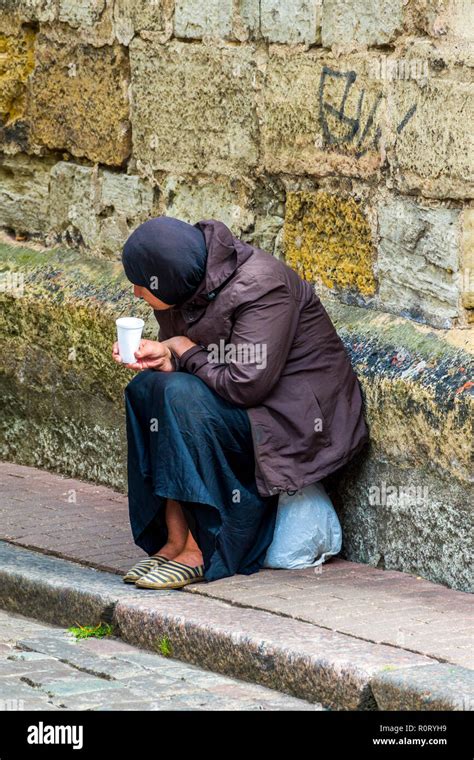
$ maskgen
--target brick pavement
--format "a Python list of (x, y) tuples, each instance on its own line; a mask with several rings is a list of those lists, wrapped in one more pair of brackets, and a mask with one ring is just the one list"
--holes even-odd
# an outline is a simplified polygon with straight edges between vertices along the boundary
[(21, 546), (72, 559), (97, 568), (118, 573), (124, 572), (139, 559), (145, 555), (133, 542), (129, 523), (127, 497), (108, 488), (60, 476), (43, 470), (6, 463), (0, 463), (0, 522), (1, 538)]
[[(473, 668), (473, 596), (405, 573), (381, 569), (336, 558), (326, 563), (317, 573), (312, 570), (263, 570), (251, 576), (238, 575), (217, 581), (188, 587), (185, 592), (213, 597), (235, 605), (265, 610), (275, 614), (300, 620), (371, 642), (387, 644), (468, 668)], [(0, 462), (1, 497), (0, 504), (0, 538), (24, 547), (70, 559), (79, 563), (121, 574), (145, 554), (132, 543), (126, 497), (102, 486), (96, 486), (36, 469)]]

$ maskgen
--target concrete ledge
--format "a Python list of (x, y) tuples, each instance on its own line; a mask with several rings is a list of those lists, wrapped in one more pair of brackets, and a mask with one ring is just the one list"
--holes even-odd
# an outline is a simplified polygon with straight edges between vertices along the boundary
[(348, 351), (363, 388), (374, 454), (388, 461), (396, 461), (406, 467), (420, 467), (464, 483), (473, 483), (471, 457), (473, 435), (472, 422), (474, 407), (474, 329), (439, 330), (397, 316), (331, 301), (325, 305)]
[[(450, 680), (443, 685), (437, 660), (390, 646), (375, 644), (299, 621), (280, 617), (269, 612), (233, 606), (224, 602), (175, 591), (149, 592), (127, 587), (119, 577), (80, 566), (68, 561), (38, 554), (0, 542), (0, 604), (4, 609), (66, 626), (76, 623), (89, 625), (108, 620), (116, 626), (116, 632), (125, 642), (154, 650), (163, 635), (169, 638), (173, 657), (214, 671), (273, 688), (335, 710), (407, 709), (404, 705), (415, 702), (424, 710), (436, 709), (455, 710), (465, 709), (466, 700), (472, 697), (467, 691), (472, 672), (457, 666), (449, 666)], [(435, 699), (427, 699), (432, 685), (435, 690)], [(462, 684), (462, 693), (458, 693), (452, 684)], [(393, 708), (385, 708), (386, 704), (399, 705)]]
[(474, 578), (466, 537), (472, 534), (474, 519), (472, 507), (474, 500), (471, 456), (473, 442), (474, 392), (473, 330), (436, 330), (399, 317), (331, 302), (327, 309), (349, 353), (363, 390), (371, 438), (370, 447), (341, 473), (337, 473), (326, 482), (342, 522), (344, 539), (343, 557), (387, 569), (396, 569), (412, 573), (459, 590), (470, 592), (474, 589)]
[[(123, 385), (133, 374), (116, 366), (110, 359), (110, 346), (115, 334), (114, 317), (130, 312), (146, 318), (146, 332), (156, 337), (156, 322), (150, 310), (131, 296), (131, 285), (125, 278), (120, 263), (85, 256), (73, 250), (38, 250), (0, 243), (0, 259), (5, 279), (9, 275), (11, 284), (20, 283), (20, 289), (9, 288), (7, 278), (0, 298), (5, 328), (1, 337), (4, 381), (17, 390), (24, 388), (30, 393), (72, 392), (90, 403), (101, 400), (121, 406)], [(325, 305), (350, 355), (364, 389), (372, 444), (377, 455), (403, 462), (407, 466), (426, 466), (464, 483), (471, 481), (470, 460), (474, 387), (468, 384), (474, 373), (473, 331), (435, 330), (395, 316), (331, 301)], [(71, 410), (59, 403), (57, 409), (59, 420)], [(71, 475), (74, 463), (63, 460), (64, 471)], [(11, 432), (5, 447), (14, 446), (15, 432)], [(82, 403), (75, 403), (76, 411), (82, 413)], [(79, 436), (78, 449), (83, 442)]]
[(130, 285), (119, 263), (85, 257), (73, 251), (32, 249), (0, 244), (0, 266), (3, 270), (4, 292), (0, 294), (2, 327), (1, 344), (2, 362), (0, 385), (6, 412), (2, 418), (0, 456), (23, 464), (30, 464), (125, 489), (126, 452), (123, 404), (123, 389), (133, 373), (116, 365), (111, 358), (111, 346), (115, 336), (115, 318), (124, 314), (143, 316), (156, 333), (156, 322), (151, 311), (146, 310), (132, 297)]

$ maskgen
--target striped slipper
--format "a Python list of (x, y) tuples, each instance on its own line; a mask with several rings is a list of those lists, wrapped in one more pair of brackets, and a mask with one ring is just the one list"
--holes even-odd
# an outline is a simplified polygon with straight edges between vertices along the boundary
[(165, 589), (176, 589), (195, 582), (204, 581), (204, 565), (200, 565), (195, 567), (191, 567), (171, 559), (170, 561), (160, 567), (156, 567), (138, 580), (135, 585), (140, 588)]
[(123, 578), (124, 583), (134, 583), (154, 568), (158, 567), (165, 564), (169, 561), (166, 557), (159, 555), (151, 556), (139, 562), (131, 568)]

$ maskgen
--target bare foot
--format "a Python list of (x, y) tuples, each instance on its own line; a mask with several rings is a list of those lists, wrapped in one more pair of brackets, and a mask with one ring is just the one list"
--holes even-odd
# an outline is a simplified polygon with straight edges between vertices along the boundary
[(191, 567), (196, 567), (203, 564), (203, 557), (202, 553), (197, 551), (191, 550), (185, 550), (172, 558), (176, 561)]
[(159, 555), (167, 558), (168, 559), (175, 559), (177, 555), (183, 552), (183, 546), (182, 544), (178, 546), (171, 543), (167, 543), (157, 552), (153, 556)]

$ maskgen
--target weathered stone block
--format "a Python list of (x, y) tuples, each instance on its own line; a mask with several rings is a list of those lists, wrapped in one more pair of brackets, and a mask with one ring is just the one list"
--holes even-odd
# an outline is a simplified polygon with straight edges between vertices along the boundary
[(174, 0), (156, 0), (152, 2), (148, 0), (115, 0), (114, 7), (114, 26), (116, 38), (121, 44), (128, 45), (135, 34), (139, 34), (158, 43), (163, 43), (171, 37), (173, 29)]
[(40, 144), (52, 149), (68, 150), (75, 156), (84, 156), (94, 161), (111, 165), (121, 165), (130, 153), (129, 104), (128, 100), (129, 68), (127, 51), (118, 45), (97, 48), (75, 43), (72, 36), (61, 44), (52, 41), (44, 35), (40, 35), (37, 40), (35, 69), (30, 81), (28, 113), (33, 138)]
[(154, 214), (155, 206), (153, 189), (148, 181), (135, 175), (119, 175), (106, 171), (99, 173), (100, 192), (97, 212), (100, 223), (100, 228), (98, 238), (93, 248), (103, 254), (120, 256), (123, 245), (134, 228)]
[[(340, 519), (344, 536), (342, 554), (345, 559), (365, 563), (390, 570), (395, 569), (427, 578), (432, 581), (470, 593), (474, 591), (474, 578), (466, 541), (473, 531), (472, 501), (473, 493), (472, 485), (434, 473), (427, 466), (406, 467), (402, 461), (404, 455), (386, 462), (386, 456), (372, 449), (364, 460), (358, 456), (340, 475), (334, 491), (328, 487)], [(385, 435), (389, 424), (382, 419), (388, 409), (394, 412), (403, 390), (388, 383), (380, 386), (376, 379), (370, 394), (371, 420), (381, 418), (382, 426), (381, 433)], [(415, 432), (418, 420), (424, 424), (430, 403), (417, 406), (414, 398), (417, 394), (407, 388), (407, 398), (394, 418), (401, 434), (398, 444)], [(433, 446), (436, 431), (427, 446), (427, 440), (421, 440), (420, 454)], [(403, 430), (402, 416), (409, 421), (408, 430)], [(394, 399), (387, 403), (388, 393), (394, 393)]]
[(282, 260), (284, 259), (282, 242), (286, 197), (286, 188), (280, 177), (270, 177), (264, 173), (257, 179), (252, 190), (252, 206), (255, 216), (255, 221), (251, 228), (242, 234), (243, 239), (260, 248), (271, 253)]
[(49, 190), (51, 169), (55, 161), (46, 159), (42, 160), (23, 155), (5, 156), (0, 158), (0, 226), (10, 228), (17, 233), (45, 234), (49, 228)]
[(52, 244), (60, 238), (71, 244), (83, 244), (91, 251), (100, 255), (111, 256), (119, 255), (125, 241), (136, 225), (158, 212), (154, 191), (149, 181), (136, 175), (128, 175), (66, 162), (57, 162), (52, 158), (40, 159), (22, 155), (0, 157), (0, 225), (21, 233), (37, 234)]
[[(0, 0), (0, 11), (6, 15), (11, 14), (15, 16), (18, 21), (34, 21), (49, 22), (54, 20), (57, 15), (57, 0)], [(5, 17), (1, 19), (4, 24)]]
[(283, 244), (282, 240), (283, 234), (284, 217), (276, 215), (272, 215), (262, 212), (257, 214), (254, 227), (247, 233), (242, 234), (242, 238), (246, 241), (270, 253), (279, 259), (284, 260)]
[(429, 209), (409, 200), (399, 198), (383, 203), (378, 210), (378, 217), (380, 241), (378, 249), (378, 268), (380, 284), (379, 295), (382, 308), (443, 328), (450, 328), (459, 315), (459, 302), (460, 290), (459, 277), (460, 215), (458, 210), (439, 208)]
[(89, 249), (102, 255), (118, 255), (124, 243), (134, 227), (152, 215), (154, 207), (154, 197), (153, 190), (149, 182), (135, 175), (118, 174), (105, 170), (63, 162), (59, 162), (51, 173), (51, 205), (50, 230), (52, 235), (58, 235), (69, 242), (84, 243)]
[(99, 172), (100, 191), (99, 208), (99, 214), (108, 209), (112, 209), (119, 213), (123, 214), (126, 219), (132, 221), (151, 212), (153, 203), (153, 189), (148, 181), (135, 175), (118, 174), (105, 170)]
[(261, 4), (259, 0), (234, 0), (234, 8), (232, 36), (241, 41), (252, 39), (260, 36), (260, 10)]
[(474, 28), (472, 22), (473, 7), (472, 0), (409, 0), (405, 13), (410, 23), (410, 31), (421, 32), (435, 38), (473, 41), (474, 37)]
[(96, 198), (98, 194), (97, 172), (88, 166), (83, 166), (66, 162), (59, 162), (51, 173), (51, 200), (50, 229), (53, 234), (67, 237), (70, 243), (77, 243), (81, 242), (90, 247), (94, 246), (99, 234), (99, 224), (96, 211)]
[(10, 152), (25, 146), (27, 141), (26, 126), (24, 121), (26, 104), (27, 81), (34, 67), (34, 43), (36, 34), (32, 29), (24, 28), (12, 29), (5, 33), (0, 33), (0, 143)]
[[(389, 160), (396, 185), (404, 192), (420, 192), (427, 197), (444, 198), (457, 198), (472, 197), (474, 187), (471, 158), (474, 153), (474, 139), (471, 125), (474, 121), (474, 104), (471, 95), (471, 83), (458, 81), (454, 74), (438, 79), (433, 78), (431, 69), (431, 76), (426, 80), (398, 80), (386, 86), (387, 111), (393, 152), (389, 152)], [(406, 120), (411, 112), (414, 116)]]
[(235, 38), (244, 41), (258, 32), (260, 17), (258, 0), (176, 0), (174, 33), (178, 38), (199, 39), (210, 37), (226, 39)]
[(462, 303), (465, 308), (472, 311), (468, 316), (469, 321), (474, 321), (474, 284), (474, 208), (465, 208), (462, 213), (462, 225), (461, 248), (463, 273), (462, 292)]
[(464, 39), (470, 41), (474, 41), (473, 8), (472, 0), (451, 0), (443, 9), (444, 13), (437, 20), (437, 25), (436, 29), (440, 29), (440, 34), (447, 33), (456, 38)]
[(359, 204), (352, 198), (343, 198), (323, 192), (303, 192), (288, 193), (286, 208), (284, 239), (286, 261), (304, 278), (313, 282), (320, 282), (326, 287), (341, 290), (348, 289), (365, 296), (374, 294), (376, 285), (373, 269), (374, 253), (370, 226)]
[[(0, 11), (4, 8), (19, 22), (42, 22), (41, 31), (47, 33), (50, 40), (60, 43), (65, 35), (69, 34), (72, 27), (75, 31), (76, 42), (91, 45), (99, 46), (113, 43), (113, 12), (114, 0), (0, 0)], [(2, 18), (1, 26), (5, 25)]]
[(211, 36), (224, 38), (229, 36), (232, 28), (233, 6), (233, 0), (188, 0), (176, 0), (175, 17), (175, 33), (176, 37), (200, 39), (204, 36)]
[(321, 14), (322, 0), (293, 0), (289, 3), (284, 0), (261, 0), (260, 4), (261, 24), (261, 34), (271, 42), (280, 43), (313, 45), (320, 41)]
[(113, 0), (57, 0), (58, 4), (55, 18), (51, 23), (41, 25), (41, 31), (47, 36), (50, 43), (62, 44), (71, 38), (71, 34), (74, 33), (74, 42), (79, 45), (98, 47), (114, 44), (115, 40), (113, 17), (114, 4)]
[(92, 26), (98, 22), (106, 6), (106, 0), (59, 0), (58, 17), (59, 21), (69, 23), (72, 27), (87, 26)]
[[(369, 423), (372, 452), (381, 462), (396, 463), (405, 468), (419, 471), (417, 479), (422, 481), (422, 471), (424, 467), (436, 477), (443, 476), (447, 492), (456, 481), (472, 489), (472, 417), (474, 402), (474, 393), (469, 383), (474, 369), (474, 335), (472, 330), (456, 329), (446, 332), (389, 314), (342, 304), (334, 300), (326, 305), (331, 318), (350, 355), (364, 392), (367, 418)], [(469, 499), (463, 501), (472, 516)], [(358, 464), (354, 462), (354, 472), (357, 478)], [(439, 504), (439, 498), (435, 492), (431, 493)]]
[(322, 4), (322, 44), (326, 47), (381, 45), (391, 42), (402, 29), (404, 0), (325, 0)]
[(381, 125), (383, 86), (369, 75), (371, 62), (367, 56), (347, 58), (339, 61), (314, 50), (293, 55), (283, 48), (274, 48), (271, 52), (265, 76), (262, 115), (262, 137), (265, 166), (269, 171), (311, 174), (322, 176), (336, 172), (340, 174), (367, 177), (375, 173), (380, 163), (379, 142)]
[(250, 209), (251, 200), (249, 196), (249, 188), (238, 180), (229, 180), (225, 178), (188, 178), (172, 176), (167, 176), (160, 186), (167, 215), (176, 217), (193, 224), (199, 220), (213, 218), (218, 219), (226, 224), (237, 235), (252, 225), (255, 220), (254, 212)]
[(134, 157), (142, 164), (156, 170), (165, 170), (173, 173), (203, 171), (223, 174), (235, 171), (245, 172), (257, 163), (257, 128), (254, 101), (254, 83), (255, 69), (252, 46), (235, 46), (212, 47), (195, 44), (176, 42), (167, 46), (153, 46), (141, 39), (134, 39), (130, 45), (133, 95), (132, 114)]

